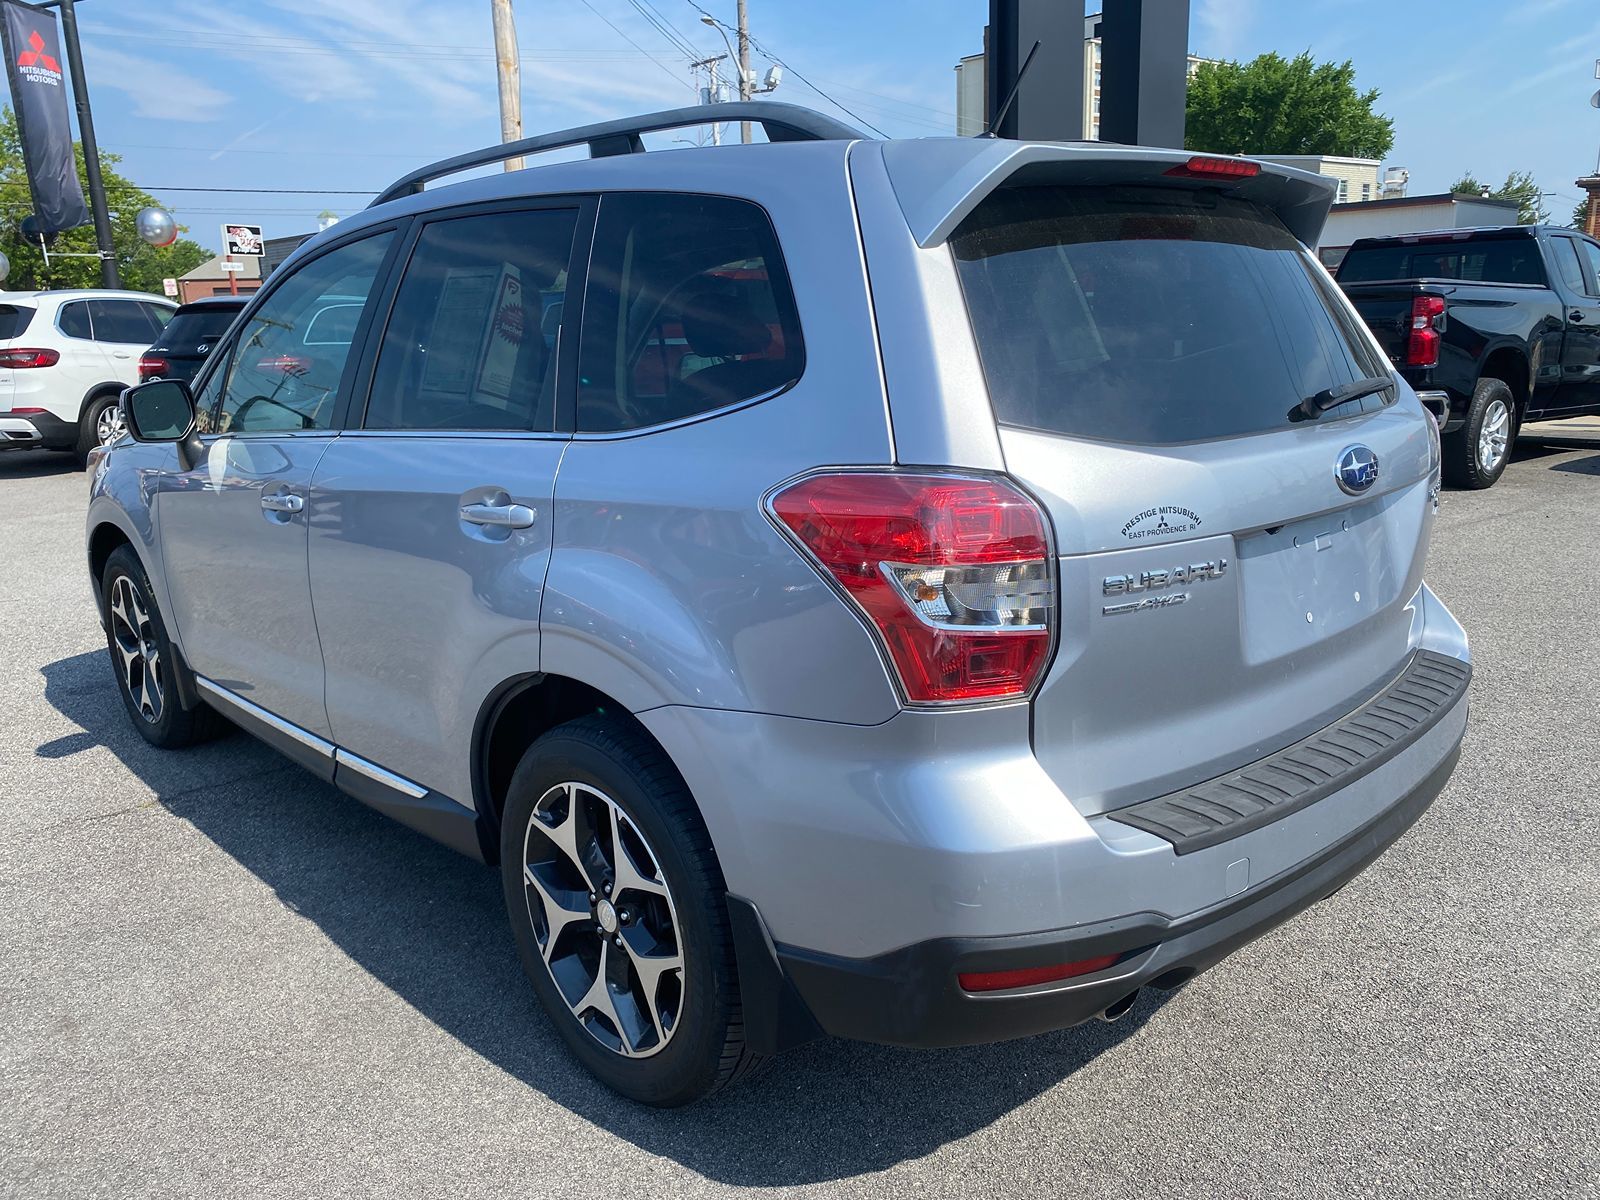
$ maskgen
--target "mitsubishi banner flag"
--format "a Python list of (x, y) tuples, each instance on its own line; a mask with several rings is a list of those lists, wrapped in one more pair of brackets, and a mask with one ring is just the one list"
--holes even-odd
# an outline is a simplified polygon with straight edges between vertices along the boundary
[(37, 232), (49, 234), (81, 226), (90, 220), (76, 168), (57, 16), (15, 0), (0, 0), (0, 27), (8, 77), (26, 169), (35, 208)]

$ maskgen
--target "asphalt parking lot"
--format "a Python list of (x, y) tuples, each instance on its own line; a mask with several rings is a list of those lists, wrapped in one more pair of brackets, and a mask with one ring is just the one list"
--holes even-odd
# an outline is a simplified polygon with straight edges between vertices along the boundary
[(695, 1108), (666, 1114), (633, 1107), (596, 1085), (565, 1056), (520, 974), (494, 875), (361, 807), (241, 734), (176, 756), (149, 749), (125, 720), (81, 568), (85, 480), (65, 456), (0, 454), (0, 1193), (22, 1196), (345, 1195), (692, 1196), (758, 1188), (825, 1196), (1600, 1196), (1600, 754), (1596, 751), (1600, 701), (1600, 420), (1525, 437), (1505, 478), (1488, 493), (1447, 492), (1429, 563), (1429, 580), (1470, 631), (1476, 661), (1471, 734), (1451, 786), (1410, 835), (1342, 892), (1163, 1000), (1144, 998), (1130, 1019), (1000, 1046), (923, 1054), (837, 1042), (802, 1047), (760, 1078)]

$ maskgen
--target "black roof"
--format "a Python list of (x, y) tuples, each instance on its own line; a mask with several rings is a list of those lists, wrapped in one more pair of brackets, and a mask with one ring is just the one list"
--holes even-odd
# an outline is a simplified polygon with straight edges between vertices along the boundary
[(184, 313), (195, 311), (239, 311), (252, 297), (253, 293), (246, 294), (204, 297), (182, 304), (178, 311)]

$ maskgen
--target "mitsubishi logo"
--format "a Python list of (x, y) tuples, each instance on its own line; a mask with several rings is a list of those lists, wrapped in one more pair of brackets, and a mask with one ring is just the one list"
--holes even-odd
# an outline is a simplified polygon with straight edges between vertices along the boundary
[(41, 67), (45, 70), (60, 74), (61, 68), (57, 60), (45, 52), (45, 41), (36, 29), (29, 37), (28, 42), (31, 49), (20, 53), (17, 61), (18, 67)]

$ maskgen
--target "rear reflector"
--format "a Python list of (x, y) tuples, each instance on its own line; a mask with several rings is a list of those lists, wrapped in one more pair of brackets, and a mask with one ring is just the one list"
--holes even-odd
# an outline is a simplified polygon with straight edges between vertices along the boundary
[(19, 369), (48, 367), (56, 364), (60, 357), (58, 350), (47, 348), (11, 348), (0, 350), (0, 367)]
[(1007, 971), (958, 974), (958, 982), (963, 991), (980, 992), (1006, 990), (1053, 982), (1097, 972), (1115, 964), (1120, 955), (1110, 954), (1071, 963)]
[(1030, 692), (1048, 659), (1056, 605), (1054, 576), (1043, 513), (1034, 501), (1009, 483), (997, 478), (884, 472), (825, 472), (799, 480), (770, 498), (771, 513), (873, 624), (907, 700), (912, 703), (954, 703), (1017, 698)]
[(1185, 164), (1172, 167), (1165, 172), (1167, 176), (1201, 178), (1225, 178), (1240, 179), (1258, 176), (1262, 170), (1259, 163), (1243, 159), (1207, 156), (1193, 156)]

